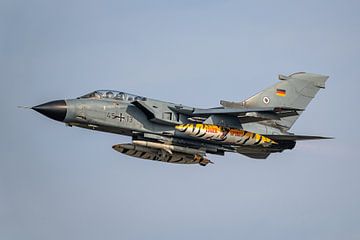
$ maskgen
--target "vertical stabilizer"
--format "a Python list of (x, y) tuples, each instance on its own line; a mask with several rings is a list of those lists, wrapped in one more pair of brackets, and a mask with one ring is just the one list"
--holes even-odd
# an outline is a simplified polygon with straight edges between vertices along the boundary
[[(247, 108), (264, 107), (286, 107), (300, 109), (305, 109), (310, 102), (321, 88), (325, 88), (325, 83), (328, 78), (328, 76), (310, 73), (300, 72), (289, 75), (290, 76), (279, 75), (279, 79), (281, 81), (270, 87), (262, 91), (242, 102), (242, 105)], [(290, 129), (302, 112), (299, 112), (299, 115), (282, 118), (281, 120), (276, 120), (275, 123), (286, 130)]]

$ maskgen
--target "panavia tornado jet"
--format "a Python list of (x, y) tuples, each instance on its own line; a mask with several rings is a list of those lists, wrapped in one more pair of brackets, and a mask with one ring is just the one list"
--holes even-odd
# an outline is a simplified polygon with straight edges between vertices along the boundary
[(288, 76), (280, 75), (277, 83), (247, 99), (238, 102), (220, 101), (221, 106), (207, 109), (186, 106), (113, 90), (98, 90), (74, 99), (60, 100), (53, 101), (32, 107), (32, 109), (52, 119), (65, 123), (69, 126), (73, 126), (117, 134), (130, 136), (133, 140), (129, 143), (115, 144), (112, 148), (120, 153), (134, 157), (171, 163), (207, 165), (212, 162), (207, 158), (207, 154), (223, 155), (227, 152), (239, 153), (254, 159), (265, 159), (271, 154), (294, 148), (297, 141), (305, 140), (326, 139), (326, 137), (316, 136), (297, 135), (288, 132), (295, 122), (319, 90), (325, 87), (325, 83), (329, 76), (300, 72)]

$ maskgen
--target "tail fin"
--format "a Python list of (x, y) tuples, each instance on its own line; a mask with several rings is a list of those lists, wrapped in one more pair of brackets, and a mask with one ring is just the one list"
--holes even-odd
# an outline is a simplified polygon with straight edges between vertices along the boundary
[[(325, 88), (325, 83), (328, 78), (328, 76), (310, 73), (300, 72), (299, 73), (295, 73), (288, 76), (278, 75), (281, 81), (257, 94), (242, 102), (242, 105), (247, 108), (264, 107), (286, 107), (300, 109), (305, 109), (312, 99), (313, 99), (320, 88)], [(302, 112), (299, 112), (299, 115), (282, 118), (281, 120), (276, 120), (276, 124), (281, 126), (286, 130), (290, 129)]]

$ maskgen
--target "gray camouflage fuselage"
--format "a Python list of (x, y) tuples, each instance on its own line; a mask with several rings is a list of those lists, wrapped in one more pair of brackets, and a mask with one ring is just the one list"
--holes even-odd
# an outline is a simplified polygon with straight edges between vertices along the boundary
[(262, 159), (266, 158), (269, 154), (293, 148), (297, 140), (320, 139), (324, 137), (310, 136), (297, 136), (287, 132), (320, 88), (324, 88), (327, 77), (321, 75), (305, 73), (298, 73), (287, 76), (280, 76), (281, 82), (241, 102), (233, 102), (221, 101), (221, 107), (202, 109), (156, 100), (116, 91), (106, 90), (97, 91), (75, 99), (61, 100), (51, 102), (33, 107), (33, 109), (53, 119), (64, 122), (69, 126), (75, 126), (95, 130), (130, 136), (134, 139), (132, 144), (120, 144), (112, 146), (115, 150), (128, 155), (146, 159), (180, 163), (199, 163), (204, 166), (211, 161), (204, 157), (208, 153), (223, 155), (227, 152), (237, 152), (253, 158)]

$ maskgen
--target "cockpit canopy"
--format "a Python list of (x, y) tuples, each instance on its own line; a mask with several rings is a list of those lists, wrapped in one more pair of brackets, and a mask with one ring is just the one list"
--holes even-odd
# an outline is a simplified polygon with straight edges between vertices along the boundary
[(98, 90), (93, 92), (92, 92), (83, 96), (79, 97), (79, 99), (84, 99), (88, 98), (93, 99), (111, 99), (123, 101), (127, 101), (132, 102), (130, 101), (140, 100), (144, 101), (147, 99), (144, 97), (138, 96), (133, 94), (122, 92), (111, 90)]

